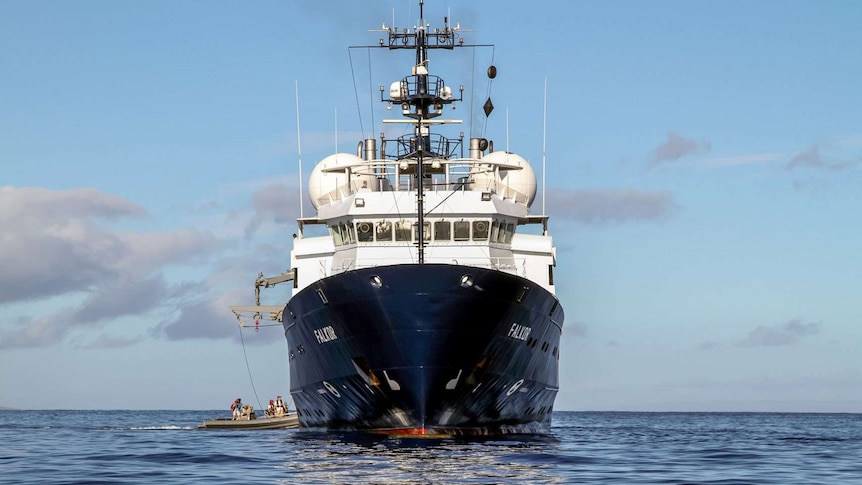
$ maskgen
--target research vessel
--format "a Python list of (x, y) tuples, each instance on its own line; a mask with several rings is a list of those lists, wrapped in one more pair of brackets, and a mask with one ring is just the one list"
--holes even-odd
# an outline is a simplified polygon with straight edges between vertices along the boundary
[[(421, 1), (417, 26), (407, 29), (383, 26), (383, 38), (371, 48), (415, 51), (415, 57), (401, 78), (380, 89), (380, 101), (402, 118), (382, 121), (406, 126), (401, 135), (357, 140), (356, 153), (334, 153), (319, 162), (309, 176), (308, 193), (317, 215), (299, 218), (287, 272), (273, 277), (259, 276), (255, 284), (257, 305), (231, 307), (238, 317), (249, 314), (282, 322), (289, 355), (290, 391), (301, 427), (331, 430), (356, 430), (405, 435), (477, 435), (507, 433), (540, 433), (548, 431), (559, 383), (558, 372), (564, 311), (555, 294), (554, 273), (556, 254), (546, 215), (530, 215), (538, 187), (534, 170), (523, 157), (505, 150), (494, 151), (492, 139), (445, 133), (461, 121), (443, 118), (444, 111), (464, 101), (464, 87), (454, 88), (430, 70), (430, 55), (474, 46), (465, 43), (460, 30), (445, 18), (441, 29), (426, 25)], [(260, 306), (260, 289), (289, 281), (293, 286), (292, 295), (284, 306)], [(494, 109), (490, 96), (482, 105), (486, 116)], [(309, 236), (311, 226), (325, 228), (325, 235)], [(486, 70), (489, 78), (497, 76), (493, 64)]]

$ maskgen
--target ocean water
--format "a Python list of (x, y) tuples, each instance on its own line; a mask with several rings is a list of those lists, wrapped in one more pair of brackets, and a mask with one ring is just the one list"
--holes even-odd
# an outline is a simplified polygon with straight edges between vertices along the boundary
[(435, 483), (771, 484), (862, 484), (862, 414), (684, 413), (555, 412), (551, 434), (536, 436), (506, 436), (476, 439), (426, 439), (374, 436), (357, 433), (324, 433), (294, 430), (218, 431), (195, 428), (206, 419), (228, 416), (226, 411), (0, 411), (0, 484), (140, 483), (155, 484)]

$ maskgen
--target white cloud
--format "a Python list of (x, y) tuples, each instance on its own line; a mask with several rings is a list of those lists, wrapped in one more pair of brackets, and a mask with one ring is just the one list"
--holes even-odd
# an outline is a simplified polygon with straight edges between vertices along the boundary
[(4, 228), (0, 240), (0, 303), (30, 300), (83, 290), (107, 278), (114, 278), (118, 271), (118, 256), (127, 251), (116, 235), (96, 224), (100, 219), (114, 220), (125, 217), (141, 217), (147, 214), (142, 208), (119, 197), (89, 189), (78, 189), (66, 191), (54, 191), (42, 188), (19, 188), (7, 186), (0, 188), (0, 225)]
[(732, 343), (711, 341), (705, 341), (699, 344), (697, 349), (707, 351), (723, 348), (730, 344), (741, 347), (769, 347), (791, 345), (798, 343), (802, 338), (819, 333), (821, 328), (820, 324), (813, 322), (805, 323), (799, 319), (793, 319), (781, 325), (759, 325), (750, 331), (744, 339)]
[(711, 148), (711, 143), (707, 141), (699, 142), (695, 140), (686, 138), (674, 132), (669, 132), (666, 140), (654, 150), (654, 155), (649, 164), (653, 166), (663, 163), (672, 162), (689, 155), (709, 151)]
[(216, 299), (202, 299), (190, 302), (180, 308), (177, 316), (162, 321), (153, 332), (155, 336), (164, 337), (170, 340), (205, 339), (237, 337), (238, 322), (229, 309), (229, 305), (237, 305), (249, 299), (248, 293), (234, 292), (223, 294)]
[(668, 217), (678, 209), (673, 194), (667, 191), (652, 192), (628, 188), (626, 189), (564, 190), (549, 192), (548, 197), (549, 212), (559, 218), (575, 220), (587, 224), (597, 224), (613, 222), (647, 221), (662, 220)]
[(806, 336), (815, 334), (820, 331), (820, 324), (811, 322), (805, 323), (798, 319), (793, 319), (782, 325), (770, 326), (760, 325), (750, 331), (748, 335), (744, 340), (740, 341), (737, 345), (746, 347), (791, 345), (796, 343), (802, 338)]
[(833, 162), (827, 161), (821, 151), (824, 146), (823, 144), (815, 144), (804, 151), (797, 154), (786, 164), (785, 169), (791, 171), (797, 168), (805, 168), (826, 170), (839, 171), (849, 168), (852, 164), (845, 162)]
[(564, 336), (586, 337), (588, 333), (588, 327), (584, 322), (577, 322), (566, 323), (563, 329)]
[(279, 223), (285, 223), (295, 221), (299, 216), (298, 201), (295, 195), (297, 191), (281, 183), (266, 186), (256, 191), (252, 196), (252, 204), (255, 212), (245, 229), (245, 237), (249, 238), (258, 230), (263, 222), (268, 221)]
[(0, 305), (62, 297), (80, 300), (48, 315), (12, 317), (0, 323), (0, 347), (50, 345), (59, 342), (78, 326), (94, 326), (120, 317), (146, 314), (179, 298), (186, 289), (179, 287), (170, 287), (160, 273), (167, 264), (185, 263), (203, 258), (221, 246), (210, 233), (187, 229), (172, 232), (152, 233), (119, 232), (104, 223), (126, 218), (139, 218), (148, 216), (143, 208), (120, 197), (91, 189), (57, 191), (43, 188), (20, 188), (7, 186), (0, 188), (0, 224), (5, 229), (0, 236)]

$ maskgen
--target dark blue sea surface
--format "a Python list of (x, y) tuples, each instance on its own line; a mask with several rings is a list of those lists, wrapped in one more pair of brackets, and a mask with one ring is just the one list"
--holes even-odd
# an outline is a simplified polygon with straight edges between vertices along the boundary
[(0, 484), (139, 483), (192, 484), (311, 483), (528, 483), (697, 484), (862, 484), (862, 414), (694, 413), (669, 413), (555, 412), (551, 434), (536, 436), (505, 436), (479, 439), (383, 437), (356, 433), (325, 433), (296, 430), (222, 431), (195, 428), (206, 419), (226, 416), (226, 411), (0, 411)]

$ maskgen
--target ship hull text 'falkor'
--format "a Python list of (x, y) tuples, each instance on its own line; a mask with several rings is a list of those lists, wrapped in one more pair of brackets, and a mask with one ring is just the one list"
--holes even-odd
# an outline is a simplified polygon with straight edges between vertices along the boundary
[[(457, 27), (427, 28), (421, 0), (418, 26), (408, 30), (384, 26), (379, 45), (364, 48), (412, 49), (416, 58), (406, 77), (380, 89), (381, 100), (404, 118), (383, 122), (408, 124), (407, 135), (361, 139), (355, 153), (336, 153), (323, 159), (311, 173), (308, 189), (317, 217), (300, 218), (291, 253), (291, 270), (270, 279), (261, 274), (256, 283), (257, 305), (231, 307), (239, 318), (243, 313), (281, 321), (288, 346), (291, 393), (302, 428), (367, 431), (409, 435), (535, 433), (548, 431), (558, 386), (559, 348), (564, 316), (552, 279), (557, 255), (548, 231), (548, 216), (529, 214), (537, 189), (536, 176), (526, 160), (510, 151), (493, 151), (493, 142), (480, 136), (448, 138), (433, 131), (460, 120), (438, 119), (444, 109), (464, 100), (464, 88), (452, 89), (440, 78), (429, 73), (429, 51), (482, 47), (464, 44)], [(292, 281), (294, 293), (286, 305), (260, 306), (259, 288)], [(326, 235), (307, 235), (311, 226), (325, 227)], [(483, 107), (486, 117), (494, 109), (489, 97)], [(493, 80), (497, 69), (491, 65), (486, 74)]]

